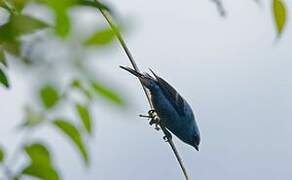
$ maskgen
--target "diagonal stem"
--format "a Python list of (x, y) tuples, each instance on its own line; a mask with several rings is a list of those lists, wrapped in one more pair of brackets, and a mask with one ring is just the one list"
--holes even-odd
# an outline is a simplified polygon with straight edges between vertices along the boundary
[(211, 0), (211, 2), (215, 3), (215, 4), (220, 15), (220, 16), (225, 17), (226, 16), (226, 12), (224, 8), (221, 0)]
[[(140, 72), (138, 67), (132, 55), (123, 38), (121, 34), (117, 29), (113, 20), (109, 12), (105, 10), (105, 9), (98, 5), (97, 7), (102, 15), (105, 19), (111, 28), (118, 40), (121, 45), (134, 69), (139, 72)], [(178, 162), (186, 180), (189, 180), (189, 177), (187, 173), (186, 169), (178, 152), (173, 142), (170, 134), (167, 129), (163, 126), (163, 128), (160, 124), (162, 130), (164, 134), (167, 139), (167, 141), (171, 147), (172, 150)], [(141, 84), (143, 89), (146, 96), (151, 109), (154, 109), (153, 105), (151, 101), (151, 96), (150, 94), (140, 81)], [(100, 4), (98, 0), (96, 0), (94, 1), (98, 4)]]
[(170, 134), (166, 128), (165, 127), (161, 127), (162, 130), (164, 134), (167, 139), (166, 142), (168, 142), (178, 162), (184, 175), (186, 180), (189, 180), (190, 179), (188, 175), (187, 171), (183, 163), (181, 156), (180, 156), (178, 151), (177, 150), (175, 145)]
[[(138, 72), (140, 72), (140, 71), (132, 55), (123, 38), (120, 32), (119, 32), (114, 24), (112, 19), (111, 16), (108, 11), (106, 11), (102, 8), (99, 5), (98, 8), (101, 13), (105, 19), (108, 23), (112, 30), (116, 36), (119, 42), (124, 50), (134, 69)], [(143, 88), (143, 90), (146, 95), (148, 101), (150, 105), (151, 109), (153, 109), (153, 104), (152, 106), (150, 95), (146, 88), (143, 85), (140, 80), (140, 82)], [(95, 2), (99, 2), (96, 0), (95, 0)]]

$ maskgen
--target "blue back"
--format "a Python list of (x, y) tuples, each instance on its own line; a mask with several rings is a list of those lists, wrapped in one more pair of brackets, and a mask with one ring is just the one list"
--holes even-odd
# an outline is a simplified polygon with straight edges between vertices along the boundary
[(151, 70), (150, 70), (153, 74), (156, 77), (154, 78), (147, 73), (143, 74), (133, 69), (127, 67), (119, 66), (123, 69), (129, 72), (135, 76), (138, 77), (141, 82), (146, 88), (150, 90), (152, 103), (161, 121), (160, 123), (164, 126), (180, 139), (186, 143), (194, 147), (198, 150), (198, 148), (200, 141), (200, 135), (199, 130), (194, 117), (192, 109), (189, 105), (180, 95), (173, 87), (164, 80), (158, 76)]
[(175, 135), (183, 141), (191, 146), (198, 147), (200, 140), (200, 135), (199, 130), (194, 117), (193, 112), (189, 104), (178, 94), (176, 90), (160, 77), (156, 76), (157, 81), (155, 81), (155, 85), (152, 85), (149, 89), (151, 93), (152, 102), (157, 113), (161, 120), (161, 123), (164, 123), (166, 128), (168, 129)]

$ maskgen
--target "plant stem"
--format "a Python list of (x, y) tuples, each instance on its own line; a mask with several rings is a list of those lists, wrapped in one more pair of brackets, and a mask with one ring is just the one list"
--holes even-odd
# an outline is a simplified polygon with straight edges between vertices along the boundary
[[(138, 67), (132, 55), (123, 38), (121, 34), (117, 29), (113, 20), (109, 12), (107, 11), (103, 8), (99, 6), (97, 6), (100, 12), (107, 22), (113, 31), (122, 47), (131, 63), (133, 67), (136, 71), (140, 72)], [(179, 163), (180, 166), (186, 180), (189, 180), (189, 177), (187, 173), (186, 169), (178, 152), (176, 148), (174, 142), (173, 144), (172, 138), (167, 134), (169, 134), (168, 130), (160, 125), (162, 130), (164, 134), (167, 139), (167, 141), (171, 147), (172, 150), (175, 155), (176, 158)], [(154, 109), (151, 99), (151, 95), (150, 94), (142, 83), (140, 80), (140, 84), (141, 83), (143, 89), (146, 96), (151, 109)], [(96, 4), (100, 2), (97, 0), (95, 0)]]
[[(98, 7), (99, 10), (108, 23), (111, 28), (116, 36), (119, 42), (124, 50), (134, 69), (138, 72), (140, 72), (140, 71), (133, 57), (124, 40), (120, 32), (119, 32), (114, 24), (110, 14), (102, 8)], [(144, 92), (145, 93), (151, 108), (152, 109), (154, 109), (152, 104), (151, 101), (149, 92), (147, 90), (140, 81), (141, 84), (143, 88)], [(97, 0), (95, 1), (98, 2)]]
[(224, 8), (221, 0), (211, 0), (211, 2), (215, 3), (215, 4), (220, 15), (220, 16), (225, 17), (226, 16), (226, 12)]

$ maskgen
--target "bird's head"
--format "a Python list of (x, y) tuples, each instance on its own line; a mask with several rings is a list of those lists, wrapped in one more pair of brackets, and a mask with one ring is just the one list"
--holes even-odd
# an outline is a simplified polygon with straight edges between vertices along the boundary
[(200, 135), (194, 135), (193, 138), (192, 142), (192, 146), (198, 151), (199, 151), (200, 137)]

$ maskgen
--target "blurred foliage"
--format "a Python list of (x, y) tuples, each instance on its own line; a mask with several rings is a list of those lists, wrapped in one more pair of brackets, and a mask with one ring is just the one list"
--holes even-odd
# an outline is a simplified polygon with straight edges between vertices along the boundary
[(9, 83), (6, 75), (0, 68), (0, 83), (4, 85), (4, 86), (8, 88), (9, 87)]
[(88, 109), (89, 107), (82, 105), (78, 103), (77, 105), (76, 103), (76, 111), (77, 111), (82, 122), (83, 126), (88, 133), (91, 134), (92, 134), (92, 121), (89, 109)]
[(68, 137), (69, 137), (78, 149), (81, 154), (86, 165), (89, 165), (89, 156), (83, 140), (82, 137), (82, 136), (79, 130), (74, 124), (67, 120), (61, 119), (55, 119), (53, 122), (54, 125)]
[(49, 151), (45, 145), (39, 143), (35, 143), (35, 144), (24, 146), (24, 150), (29, 157), (30, 161), (29, 165), (22, 170), (21, 174), (23, 175), (27, 175), (37, 177), (44, 180), (58, 180), (59, 178), (58, 173), (55, 168), (51, 160), (50, 152)]
[(91, 84), (94, 90), (94, 91), (96, 94), (101, 96), (105, 98), (105, 99), (114, 103), (121, 106), (125, 105), (125, 101), (117, 94), (109, 88), (101, 84), (97, 81), (92, 81)]
[(286, 6), (282, 0), (273, 0), (273, 6), (274, 20), (276, 25), (278, 36), (280, 36), (283, 31), (284, 27), (286, 23), (286, 19), (287, 13)]
[(1, 147), (0, 149), (0, 163), (3, 162), (5, 156), (4, 151)]
[[(73, 23), (70, 13), (74, 7), (90, 7), (95, 9), (99, 8), (107, 11), (113, 14), (114, 13), (110, 7), (95, 0), (0, 0), (1, 11), (5, 11), (8, 16), (8, 20), (0, 25), (0, 80), (1, 88), (10, 88), (14, 84), (10, 84), (7, 72), (12, 64), (16, 64), (27, 69), (26, 73), (32, 73), (31, 69), (36, 69), (41, 68), (42, 73), (33, 76), (39, 82), (36, 93), (37, 102), (30, 102), (30, 105), (25, 106), (24, 119), (20, 127), (30, 134), (39, 129), (36, 127), (44, 126), (53, 127), (70, 141), (82, 158), (87, 168), (90, 164), (90, 156), (87, 144), (84, 140), (94, 133), (92, 112), (91, 111), (93, 104), (98, 98), (102, 98), (106, 101), (122, 108), (126, 105), (125, 100), (115, 90), (89, 75), (90, 69), (83, 57), (71, 57), (68, 61), (61, 59), (54, 61), (47, 62), (41, 58), (32, 56), (31, 52), (36, 51), (37, 48), (44, 39), (52, 39), (69, 44), (74, 42), (73, 47), (76, 47), (76, 38), (73, 42), (71, 36)], [(44, 143), (34, 142), (34, 139), (24, 139), (18, 153), (22, 156), (26, 156), (28, 161), (18, 167), (13, 167), (19, 164), (19, 159), (13, 157), (14, 161), (8, 163), (9, 156), (14, 156), (0, 148), (0, 163), (4, 173), (8, 179), (20, 179), (25, 176), (29, 176), (47, 180), (54, 180), (61, 179), (61, 172), (57, 170), (50, 149)], [(108, 45), (113, 42), (114, 36), (114, 32), (120, 29), (111, 29), (102, 27), (84, 39), (78, 39), (77, 45), (84, 51), (89, 48), (99, 48)], [(288, 11), (284, 0), (271, 0), (272, 10), (273, 15), (278, 37), (281, 35), (286, 25)], [(53, 22), (47, 21), (25, 13), (25, 8), (32, 4), (44, 7), (51, 12), (53, 18)], [(74, 119), (60, 118), (51, 118), (54, 117), (63, 117), (59, 110), (67, 107), (73, 107), (74, 113), (78, 119), (79, 124), (74, 123)], [(68, 80), (60, 82), (56, 74), (65, 72), (66, 71), (73, 72)], [(212, 0), (216, 5), (221, 16), (225, 16), (224, 4), (219, 0)], [(26, 41), (27, 37), (32, 42), (28, 47)], [(83, 98), (74, 98), (75, 93), (79, 94)], [(12, 170), (21, 168), (20, 172)], [(261, 0), (253, 0), (259, 4)], [(75, 49), (71, 49), (73, 54)], [(13, 59), (17, 60), (12, 63)]]
[(85, 41), (85, 44), (88, 45), (104, 45), (109, 43), (113, 40), (114, 36), (114, 35), (113, 31), (109, 28), (108, 28), (97, 32), (90, 37), (90, 38)]
[(40, 97), (44, 106), (45, 106), (45, 108), (49, 109), (55, 106), (59, 100), (60, 99), (59, 95), (60, 96), (58, 92), (57, 88), (54, 87), (50, 85), (46, 85), (40, 89)]
[[(287, 12), (288, 14), (287, 6), (284, 0), (271, 0), (272, 10), (275, 25), (277, 32), (277, 37), (279, 38), (281, 35), (286, 25), (287, 21)], [(222, 0), (209, 0), (215, 4), (220, 15), (220, 16), (225, 17), (226, 17), (226, 11), (224, 7), (224, 4)], [(252, 0), (259, 5), (261, 5), (263, 0)]]
[[(46, 61), (39, 57), (32, 56), (30, 52), (34, 51), (44, 39), (53, 39), (64, 44), (77, 43), (84, 51), (95, 46), (97, 48), (109, 45), (114, 38), (114, 34), (111, 29), (107, 28), (98, 29), (93, 33), (84, 39), (76, 40), (72, 40), (71, 34), (73, 21), (70, 13), (74, 7), (90, 7), (96, 9), (101, 8), (112, 12), (109, 7), (99, 2), (84, 0), (0, 0), (1, 11), (4, 11), (8, 16), (8, 20), (0, 25), (0, 80), (1, 88), (7, 88), (11, 87), (7, 74), (9, 65), (18, 64), (21, 68), (25, 68), (27, 73), (35, 73), (31, 70), (41, 69), (42, 73), (33, 75), (38, 83), (35, 95), (37, 101), (25, 106), (24, 119), (20, 127), (30, 134), (38, 130), (40, 126), (47, 126), (57, 130), (56, 132), (64, 136), (66, 140), (70, 141), (82, 158), (87, 168), (90, 164), (90, 156), (87, 144), (85, 139), (94, 133), (92, 112), (91, 111), (94, 101), (100, 97), (122, 108), (125, 106), (125, 102), (117, 91), (105, 85), (90, 75), (90, 66), (86, 66), (88, 62), (84, 61), (81, 53), (80, 57), (72, 57), (68, 60), (58, 59), (58, 61)], [(0, 162), (4, 164), (3, 171), (8, 179), (21, 179), (24, 177), (33, 177), (46, 180), (57, 180), (62, 178), (61, 173), (56, 168), (50, 149), (44, 143), (34, 142), (34, 138), (28, 139), (24, 139), (16, 157), (21, 156), (27, 157), (27, 161), (19, 166), (19, 158), (13, 158), (12, 162), (4, 158), (4, 151), (0, 147)], [(29, 13), (25, 13), (25, 8), (30, 5), (35, 5), (44, 7), (53, 14), (53, 23), (33, 16)], [(65, 115), (60, 113), (60, 110), (68, 107), (73, 107), (74, 114), (80, 123), (75, 123), (74, 119), (60, 118), (51, 118), (54, 117), (62, 117)], [(63, 81), (59, 80), (57, 74), (63, 74), (67, 71), (71, 72), (69, 80)], [(16, 156), (9, 153), (5, 156)], [(27, 47), (27, 41), (31, 43)], [(75, 98), (77, 93), (79, 98)], [(15, 172), (13, 169), (19, 169)]]

